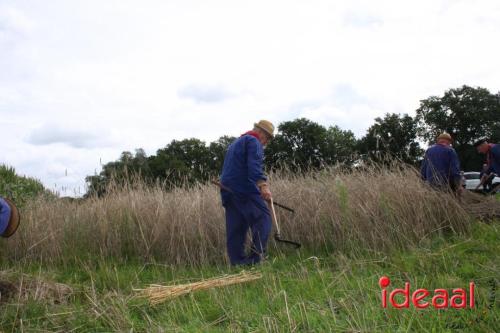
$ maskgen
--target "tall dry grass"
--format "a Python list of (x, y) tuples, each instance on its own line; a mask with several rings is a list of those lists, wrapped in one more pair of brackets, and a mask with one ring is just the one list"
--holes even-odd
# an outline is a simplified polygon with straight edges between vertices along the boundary
[[(23, 212), (22, 224), (17, 234), (7, 242), (0, 254), (14, 260), (39, 260), (54, 262), (83, 258), (109, 257), (154, 259), (168, 264), (194, 266), (210, 263), (223, 263), (225, 259), (225, 231), (224, 212), (220, 202), (218, 189), (213, 185), (200, 185), (191, 189), (176, 189), (168, 193), (159, 186), (151, 188), (139, 182), (134, 182), (132, 189), (110, 189), (110, 194), (103, 198), (92, 198), (79, 202), (40, 199), (32, 202)], [(306, 251), (330, 251), (383, 250), (391, 248), (402, 248), (416, 244), (432, 234), (449, 230), (462, 233), (467, 230), (470, 219), (453, 195), (433, 191), (420, 181), (415, 170), (407, 167), (396, 166), (391, 168), (371, 168), (355, 171), (344, 171), (333, 169), (301, 176), (286, 176), (272, 175), (270, 182), (275, 199), (296, 209), (296, 215), (277, 209), (283, 236), (301, 242)]]

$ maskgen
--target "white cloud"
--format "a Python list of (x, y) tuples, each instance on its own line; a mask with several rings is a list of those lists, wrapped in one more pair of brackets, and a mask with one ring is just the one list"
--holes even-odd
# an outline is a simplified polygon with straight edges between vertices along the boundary
[(99, 130), (94, 128), (89, 128), (85, 129), (80, 126), (76, 127), (66, 126), (62, 127), (56, 124), (44, 124), (44, 125), (33, 130), (25, 141), (34, 145), (47, 145), (59, 143), (65, 144), (74, 148), (104, 148), (115, 145), (116, 143), (104, 129)]
[(225, 134), (239, 135), (259, 119), (269, 119), (277, 123), (304, 115), (327, 126), (336, 124), (361, 136), (376, 116), (389, 112), (414, 112), (421, 99), (464, 84), (483, 86), (495, 92), (500, 88), (499, 46), (496, 41), (500, 32), (500, 3), (493, 0), (466, 1), (426, 0), (416, 2), (383, 0), (333, 1), (322, 0), (302, 1), (195, 1), (126, 0), (114, 1), (77, 1), (55, 0), (50, 2), (30, 1), (3, 1), (0, 5), (0, 118), (3, 129), (0, 133), (0, 162), (8, 162), (21, 172), (36, 176), (49, 186), (82, 187), (84, 176), (100, 170), (99, 157), (104, 163), (117, 159), (122, 151), (142, 147), (151, 154), (175, 138), (197, 137), (204, 140), (214, 140)]
[(209, 85), (195, 84), (191, 84), (181, 88), (178, 93), (179, 97), (192, 100), (198, 103), (217, 103), (222, 102), (228, 99), (235, 97), (233, 93), (232, 93), (224, 87), (219, 85)]
[(30, 32), (34, 29), (35, 25), (33, 21), (28, 18), (23, 12), (14, 8), (4, 8), (0, 7), (1, 11), (0, 12), (0, 34), (4, 34), (6, 35), (10, 34), (21, 35), (26, 34)]
[(350, 11), (345, 14), (343, 18), (343, 22), (346, 26), (350, 26), (362, 28), (376, 28), (383, 25), (383, 20), (375, 16), (368, 14), (354, 11)]

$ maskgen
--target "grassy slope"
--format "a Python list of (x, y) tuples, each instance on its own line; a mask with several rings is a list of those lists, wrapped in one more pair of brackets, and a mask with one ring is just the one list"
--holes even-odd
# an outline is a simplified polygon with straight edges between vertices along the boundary
[[(3, 331), (34, 330), (120, 331), (133, 329), (137, 331), (202, 331), (206, 332), (245, 331), (402, 331), (442, 332), (458, 329), (466, 331), (491, 332), (500, 326), (499, 295), (492, 301), (491, 284), (500, 277), (500, 224), (477, 223), (470, 236), (457, 236), (437, 237), (422, 241), (419, 248), (403, 253), (358, 253), (349, 258), (341, 254), (329, 256), (290, 252), (278, 254), (273, 250), (272, 259), (259, 267), (265, 276), (261, 281), (198, 293), (180, 298), (152, 308), (145, 301), (132, 298), (132, 288), (143, 287), (150, 283), (180, 283), (237, 271), (222, 267), (211, 267), (195, 270), (183, 270), (159, 264), (117, 263), (102, 259), (92, 263), (82, 263), (69, 267), (37, 267), (32, 264), (14, 266), (4, 263), (2, 269), (12, 270), (14, 275), (24, 273), (69, 284), (77, 289), (67, 305), (40, 301), (18, 302), (14, 300), (0, 306), (0, 327)], [(402, 311), (393, 309), (385, 310), (381, 308), (378, 280), (384, 274), (391, 278), (393, 287), (403, 287), (404, 281), (411, 281), (413, 291), (417, 288), (466, 288), (472, 279), (477, 283), (476, 309), (455, 310), (451, 309), (438, 311), (432, 308), (424, 310), (407, 309)]]
[(54, 194), (47, 190), (39, 180), (29, 177), (17, 175), (15, 169), (6, 165), (0, 164), (0, 196), (8, 198), (14, 201), (19, 208), (23, 208), (27, 202), (38, 196), (43, 195), (47, 197), (54, 197)]

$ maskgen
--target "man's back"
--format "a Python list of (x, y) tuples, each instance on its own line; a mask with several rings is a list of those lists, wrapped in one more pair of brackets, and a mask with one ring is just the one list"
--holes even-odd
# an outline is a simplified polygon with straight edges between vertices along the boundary
[(222, 184), (229, 188), (234, 192), (238, 194), (251, 195), (261, 195), (257, 186), (257, 182), (262, 179), (265, 180), (266, 178), (263, 173), (263, 146), (254, 136), (246, 134), (237, 139), (229, 146), (225, 156), (224, 161), (221, 178)]
[(458, 181), (460, 178), (460, 170), (458, 157), (454, 149), (448, 146), (440, 144), (435, 144), (429, 148), (426, 152), (421, 171), (422, 177), (425, 180), (434, 185), (438, 185), (442, 186), (451, 184), (452, 181)]
[(500, 144), (491, 144), (491, 148), (490, 149), (488, 158), (489, 162), (489, 172), (492, 172), (498, 175), (500, 175)]

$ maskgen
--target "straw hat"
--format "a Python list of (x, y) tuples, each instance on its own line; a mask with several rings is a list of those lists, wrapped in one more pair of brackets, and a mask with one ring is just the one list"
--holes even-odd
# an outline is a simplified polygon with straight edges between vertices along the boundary
[(7, 227), (1, 236), (5, 238), (7, 238), (13, 235), (16, 231), (19, 225), (20, 220), (20, 216), (19, 212), (17, 208), (14, 204), (13, 202), (6, 198), (2, 198), (6, 201), (9, 206), (11, 210), (11, 214)]
[(262, 130), (272, 137), (274, 137), (274, 126), (270, 121), (264, 120), (260, 120), (259, 122), (254, 124), (254, 127), (256, 127)]
[(445, 132), (441, 134), (437, 137), (437, 140), (441, 140), (444, 139), (450, 141), (448, 142), (452, 142), (453, 141), (451, 135)]

